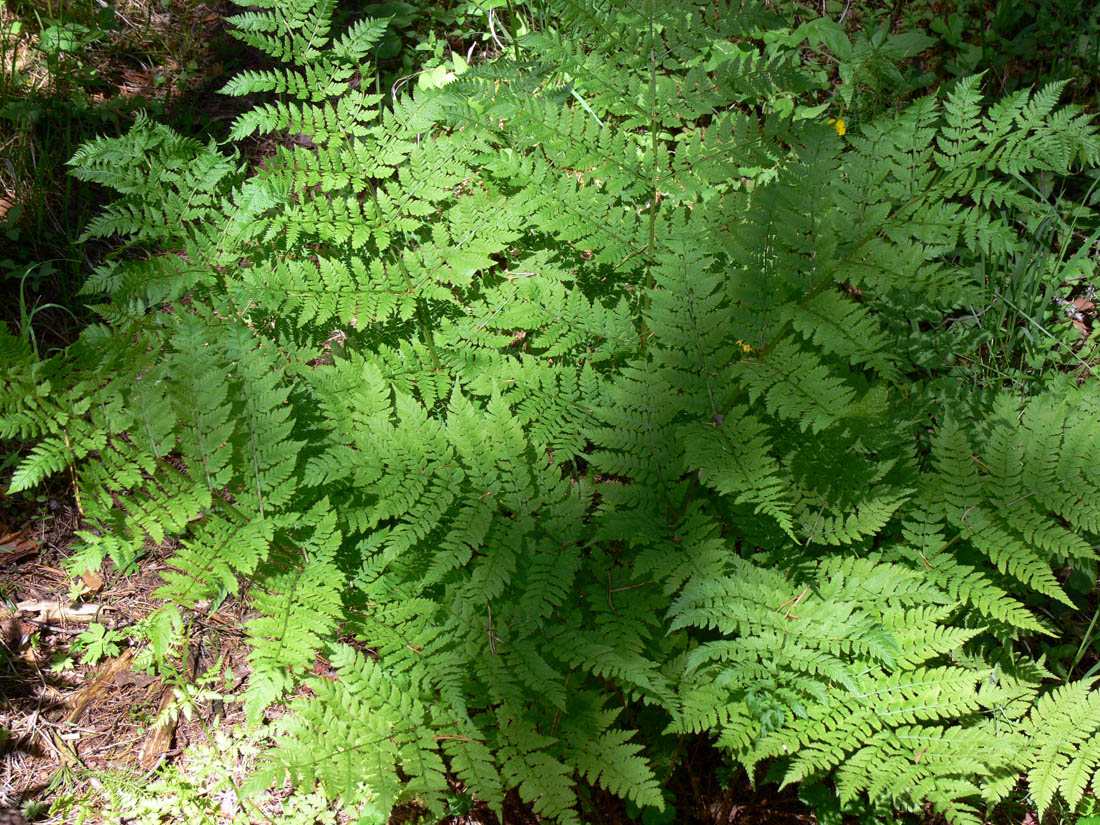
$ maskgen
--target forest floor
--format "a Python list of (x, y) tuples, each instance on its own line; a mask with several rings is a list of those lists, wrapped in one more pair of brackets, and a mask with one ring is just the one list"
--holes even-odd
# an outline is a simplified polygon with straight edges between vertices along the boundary
[[(158, 725), (176, 698), (176, 686), (135, 667), (133, 650), (124, 646), (102, 659), (74, 649), (74, 644), (93, 621), (112, 631), (120, 631), (148, 616), (159, 602), (154, 596), (170, 547), (153, 548), (133, 575), (105, 578), (96, 572), (77, 579), (80, 596), (74, 600), (73, 579), (61, 568), (80, 521), (75, 502), (50, 500), (49, 512), (17, 526), (0, 520), (0, 569), (7, 606), (0, 606), (0, 627), (11, 657), (4, 659), (0, 679), (0, 728), (11, 733), (0, 746), (0, 805), (22, 805), (29, 801), (49, 802), (63, 796), (72, 800), (96, 791), (98, 773), (121, 770), (140, 783), (164, 763), (181, 759), (189, 745), (205, 740), (211, 727), (240, 725), (244, 717), (237, 703), (206, 701), (191, 718), (179, 715)], [(193, 644), (188, 652), (187, 675), (192, 679), (218, 661), (224, 672), (244, 674), (240, 603), (229, 599), (215, 613), (191, 616)], [(239, 686), (223, 681), (215, 687), (228, 693)], [(62, 804), (55, 814), (68, 813)]]

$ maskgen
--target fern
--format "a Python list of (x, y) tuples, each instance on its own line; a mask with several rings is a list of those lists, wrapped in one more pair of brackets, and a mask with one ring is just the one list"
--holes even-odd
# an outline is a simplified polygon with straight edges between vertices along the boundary
[(984, 296), (983, 263), (1025, 247), (1024, 225), (1049, 215), (1027, 176), (1065, 174), (1100, 157), (1095, 128), (1050, 87), (986, 105), (974, 77), (840, 134), (828, 123), (782, 117), (776, 100), (817, 88), (792, 51), (758, 49), (784, 22), (757, 6), (551, 2), (544, 27), (440, 89), (373, 95), (370, 57), (388, 23), (365, 18), (336, 33), (332, 0), (264, 1), (230, 19), (237, 37), (280, 63), (230, 80), (227, 94), (269, 96), (235, 120), (231, 140), (273, 133), (283, 144), (250, 175), (238, 159), (142, 119), (126, 137), (89, 142), (72, 158), (73, 173), (119, 193), (87, 235), (120, 237), (128, 249), (100, 266), (85, 284), (101, 319), (70, 348), (39, 360), (25, 340), (0, 327), (0, 437), (34, 441), (8, 484), (14, 493), (66, 472), (79, 491), (86, 529), (70, 567), (133, 566), (144, 543), (178, 539), (159, 595), (192, 607), (223, 593), (244, 592), (250, 604), (248, 716), (254, 723), (302, 684), (257, 781), (314, 785), (376, 823), (407, 802), (441, 816), (453, 781), (502, 814), (511, 792), (547, 821), (580, 822), (580, 801), (593, 786), (647, 808), (665, 806), (659, 761), (679, 737), (703, 735), (752, 776), (764, 764), (785, 782), (832, 783), (840, 800), (915, 811), (927, 803), (953, 822), (975, 822), (1025, 774), (1039, 807), (1077, 802), (1097, 774), (1091, 682), (1055, 688), (1038, 649), (1065, 628), (1036, 605), (1077, 606), (1062, 581), (1067, 567), (1095, 577), (1100, 488), (1094, 464), (1099, 404), (1092, 382), (1030, 376), (1026, 395), (1005, 386), (976, 387), (940, 353), (956, 346), (954, 321)]
[(333, 561), (341, 536), (336, 529), (336, 517), (329, 509), (326, 501), (321, 501), (302, 517), (298, 526), (312, 528), (311, 536), (295, 537), (301, 559), (288, 559), (286, 570), (277, 569), (264, 578), (264, 586), (251, 592), (252, 601), (261, 615), (246, 624), (252, 649), (249, 659), (252, 669), (245, 707), (250, 719), (256, 720), (261, 712), (293, 685), (298, 677), (312, 666), (316, 652), (324, 640), (332, 636), (342, 607), (340, 596), (342, 575)]

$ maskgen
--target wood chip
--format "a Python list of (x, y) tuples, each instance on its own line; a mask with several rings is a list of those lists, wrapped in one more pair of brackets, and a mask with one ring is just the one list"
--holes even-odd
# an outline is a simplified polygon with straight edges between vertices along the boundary
[(94, 679), (85, 682), (78, 692), (73, 704), (73, 708), (63, 721), (72, 724), (77, 722), (91, 703), (103, 694), (114, 682), (119, 673), (129, 670), (133, 655), (132, 649), (127, 648), (120, 656), (104, 663), (99, 669)]
[[(171, 746), (177, 724), (176, 719), (172, 718), (162, 724), (153, 726), (142, 745), (138, 758), (139, 763), (143, 769), (150, 770), (155, 767), (161, 762)], [(157, 712), (158, 720), (175, 699), (175, 692), (167, 688), (163, 693)]]
[(104, 608), (100, 605), (85, 603), (71, 603), (59, 600), (30, 600), (17, 603), (16, 608), (16, 614), (32, 618), (41, 623), (63, 623), (67, 622), (90, 623), (97, 620)]

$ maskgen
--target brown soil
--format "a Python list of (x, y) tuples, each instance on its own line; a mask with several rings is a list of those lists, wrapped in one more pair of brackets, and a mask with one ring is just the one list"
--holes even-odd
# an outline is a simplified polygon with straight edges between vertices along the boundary
[[(0, 613), (4, 647), (0, 652), (0, 729), (8, 732), (0, 743), (0, 807), (17, 807), (31, 801), (48, 802), (56, 779), (68, 768), (74, 777), (110, 769), (147, 777), (156, 767), (179, 756), (189, 745), (206, 740), (206, 731), (219, 723), (233, 725), (244, 720), (238, 705), (216, 702), (200, 703), (197, 715), (159, 728), (152, 723), (175, 696), (171, 684), (134, 666), (134, 657), (141, 652), (123, 643), (119, 655), (91, 665), (81, 663), (81, 655), (70, 653), (70, 647), (89, 624), (79, 619), (82, 605), (101, 608), (97, 620), (108, 628), (120, 630), (146, 617), (160, 603), (152, 594), (159, 584), (168, 548), (152, 549), (132, 576), (107, 573), (83, 576), (84, 593), (76, 601), (70, 600), (73, 578), (63, 567), (79, 521), (74, 505), (65, 504), (52, 516), (28, 522), (16, 529), (0, 522), (0, 569), (4, 601)], [(239, 674), (245, 671), (239, 602), (228, 602), (213, 614), (188, 616), (186, 653), (170, 664), (178, 679), (189, 681), (213, 666)], [(59, 613), (41, 612), (41, 607), (54, 604), (77, 609)], [(214, 688), (234, 689), (220, 678)]]

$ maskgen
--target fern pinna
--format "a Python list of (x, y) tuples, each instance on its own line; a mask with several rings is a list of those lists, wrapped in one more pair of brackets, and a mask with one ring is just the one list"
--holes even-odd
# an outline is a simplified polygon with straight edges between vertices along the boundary
[[(774, 101), (818, 88), (794, 57), (751, 46), (784, 21), (749, 5), (553, 2), (548, 24), (444, 87), (388, 97), (373, 93), (370, 57), (388, 23), (366, 18), (334, 33), (332, 0), (268, 0), (231, 19), (237, 36), (279, 64), (231, 79), (227, 94), (276, 94), (237, 118), (231, 135), (298, 134), (250, 175), (240, 158), (143, 120), (127, 136), (90, 142), (72, 159), (73, 172), (121, 195), (87, 230), (126, 241), (87, 281), (101, 318), (69, 350), (40, 361), (6, 329), (0, 437), (38, 440), (11, 482), (14, 492), (69, 469), (87, 522), (72, 568), (135, 564), (144, 542), (180, 538), (160, 595), (191, 607), (250, 582), (252, 671), (244, 703), (253, 722), (302, 682), (311, 688), (275, 726), (278, 745), (256, 782), (314, 782), (374, 823), (410, 800), (441, 816), (452, 779), (499, 812), (511, 791), (549, 820), (578, 822), (582, 788), (596, 785), (643, 807), (664, 808), (680, 736), (708, 735), (733, 762), (788, 782), (828, 783), (842, 804), (860, 798), (912, 811), (927, 803), (954, 822), (976, 822), (1025, 775), (1038, 805), (1079, 801), (1100, 760), (1088, 737), (1100, 726), (1091, 680), (1055, 684), (1030, 642), (1061, 632), (1058, 614), (1034, 610), (1038, 598), (1076, 611), (1061, 579), (1068, 568), (1096, 577), (1093, 547), (1100, 528), (1096, 390), (1063, 377), (1034, 378), (1020, 389), (962, 385), (950, 358), (956, 318), (982, 293), (974, 261), (1024, 247), (1026, 229), (1048, 213), (1027, 177), (1097, 162), (1095, 129), (1049, 87), (984, 106), (974, 79), (841, 134), (821, 118), (790, 119)], [(319, 652), (335, 667), (335, 681), (310, 673)]]

